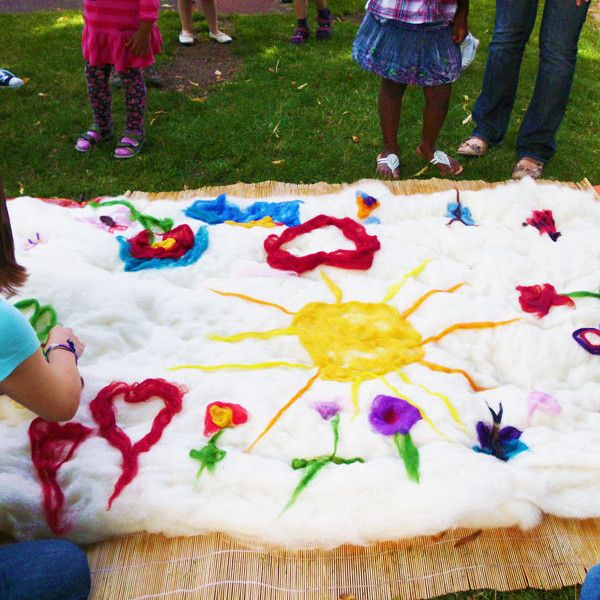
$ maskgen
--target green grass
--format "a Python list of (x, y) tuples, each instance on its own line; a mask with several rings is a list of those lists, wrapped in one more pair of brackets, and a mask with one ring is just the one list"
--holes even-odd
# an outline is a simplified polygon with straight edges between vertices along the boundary
[[(179, 93), (150, 90), (149, 109), (148, 146), (142, 157), (124, 163), (113, 160), (109, 145), (85, 157), (73, 151), (74, 139), (91, 121), (84, 85), (80, 52), (81, 16), (75, 12), (0, 15), (0, 43), (3, 64), (30, 80), (20, 91), (2, 90), (0, 94), (0, 121), (4, 124), (0, 144), (0, 167), (10, 195), (64, 196), (76, 198), (121, 193), (128, 189), (169, 190), (271, 179), (293, 182), (343, 182), (373, 176), (374, 159), (380, 143), (376, 106), (378, 78), (359, 69), (350, 58), (350, 48), (357, 25), (355, 19), (337, 23), (332, 41), (298, 48), (288, 43), (293, 24), (289, 15), (233, 16), (236, 52), (244, 64), (234, 81), (214, 86), (207, 102), (198, 103)], [(581, 41), (578, 67), (567, 115), (558, 139), (559, 152), (545, 170), (548, 178), (600, 181), (600, 114), (592, 98), (600, 98), (600, 50), (594, 25), (588, 21)], [(471, 129), (461, 123), (476, 98), (493, 25), (493, 0), (479, 0), (472, 8), (471, 29), (482, 41), (477, 62), (455, 85), (452, 106), (438, 145), (451, 152)], [(495, 181), (508, 178), (513, 161), (517, 118), (523, 114), (535, 79), (537, 51), (536, 38), (527, 50), (514, 115), (505, 143), (483, 159), (467, 161), (463, 178)], [(403, 176), (412, 176), (423, 167), (414, 153), (419, 136), (423, 95), (419, 89), (410, 89), (405, 100), (401, 131)], [(167, 68), (179, 27), (176, 13), (164, 13), (159, 21), (166, 45), (158, 64)], [(332, 0), (335, 15), (359, 13), (364, 0)], [(114, 101), (116, 127), (123, 127), (122, 92), (118, 92)], [(424, 177), (436, 175), (432, 168)]]

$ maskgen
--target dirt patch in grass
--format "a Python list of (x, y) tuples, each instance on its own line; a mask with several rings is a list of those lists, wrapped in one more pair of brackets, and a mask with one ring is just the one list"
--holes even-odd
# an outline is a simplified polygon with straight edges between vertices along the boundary
[(241, 67), (242, 61), (235, 55), (231, 44), (218, 44), (211, 41), (201, 40), (189, 47), (179, 46), (174, 50), (173, 59), (160, 69), (162, 88), (184, 93), (193, 97), (203, 97), (211, 86), (232, 79)]

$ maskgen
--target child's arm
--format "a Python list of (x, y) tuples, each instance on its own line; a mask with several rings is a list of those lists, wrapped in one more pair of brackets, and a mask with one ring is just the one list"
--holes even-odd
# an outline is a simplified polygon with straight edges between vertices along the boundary
[(134, 56), (145, 56), (151, 53), (151, 35), (154, 24), (158, 19), (159, 13), (159, 5), (158, 0), (140, 0), (139, 13), (140, 24), (134, 36), (126, 41), (126, 46), (130, 48), (131, 52)]
[(453, 41), (458, 45), (462, 44), (468, 33), (468, 22), (469, 0), (457, 0), (457, 9), (453, 23)]

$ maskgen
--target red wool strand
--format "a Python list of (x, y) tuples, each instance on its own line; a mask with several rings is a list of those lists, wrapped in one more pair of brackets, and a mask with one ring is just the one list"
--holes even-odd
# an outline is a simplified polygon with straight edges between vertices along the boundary
[(56, 536), (68, 531), (69, 524), (60, 525), (60, 515), (65, 499), (57, 480), (57, 473), (61, 466), (70, 460), (80, 444), (91, 434), (93, 430), (79, 423), (73, 422), (62, 425), (57, 423), (50, 423), (39, 417), (31, 422), (29, 429), (32, 462), (36, 471), (42, 487), (44, 512), (49, 527)]
[[(313, 269), (321, 265), (325, 265), (349, 269), (366, 270), (370, 268), (373, 262), (375, 252), (380, 249), (380, 243), (377, 237), (368, 235), (363, 225), (348, 218), (337, 218), (325, 215), (319, 215), (302, 224), (285, 230), (279, 235), (269, 235), (264, 242), (264, 247), (267, 253), (267, 263), (274, 268), (302, 273)], [(306, 233), (328, 226), (336, 226), (344, 236), (355, 244), (356, 248), (352, 250), (337, 250), (330, 252), (321, 251), (304, 256), (296, 256), (282, 249), (283, 245)]]
[[(186, 390), (162, 379), (147, 379), (139, 383), (129, 384), (122, 382), (114, 382), (102, 389), (90, 404), (90, 410), (99, 428), (99, 434), (103, 437), (122, 454), (122, 473), (115, 485), (113, 492), (108, 502), (108, 510), (123, 490), (136, 476), (139, 468), (138, 461), (139, 455), (144, 452), (148, 452), (161, 438), (164, 430), (171, 421), (175, 414), (181, 411), (183, 395)], [(130, 403), (138, 403), (147, 401), (153, 398), (160, 398), (166, 404), (157, 414), (153, 420), (150, 432), (133, 444), (130, 439), (116, 423), (114, 401), (118, 396), (123, 396), (124, 401)]]

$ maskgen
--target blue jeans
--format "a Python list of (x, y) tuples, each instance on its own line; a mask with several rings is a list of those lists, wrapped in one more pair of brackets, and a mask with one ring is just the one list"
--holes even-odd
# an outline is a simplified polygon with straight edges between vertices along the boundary
[[(540, 34), (540, 51), (539, 68), (534, 92), (523, 120), (517, 138), (517, 154), (519, 158), (526, 156), (545, 163), (554, 155), (556, 145), (555, 136), (565, 113), (576, 65), (578, 40), (590, 5), (586, 2), (578, 7), (575, 0), (546, 0), (543, 12)], [(515, 99), (524, 49), (534, 26), (538, 10), (539, 0), (496, 0), (495, 28), (488, 55), (482, 89), (473, 111), (473, 117), (476, 127), (472, 134), (494, 144), (499, 143), (505, 135)]]
[(0, 546), (0, 600), (87, 600), (90, 590), (90, 572), (86, 556), (77, 546), (65, 540), (38, 540)]
[(591, 568), (588, 572), (581, 591), (580, 600), (600, 600), (600, 563)]

